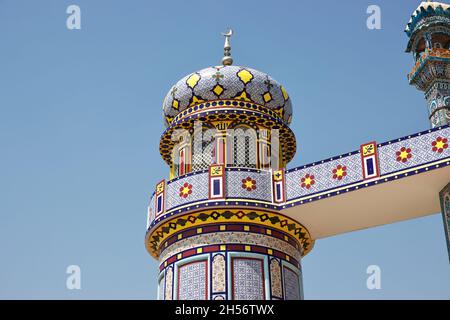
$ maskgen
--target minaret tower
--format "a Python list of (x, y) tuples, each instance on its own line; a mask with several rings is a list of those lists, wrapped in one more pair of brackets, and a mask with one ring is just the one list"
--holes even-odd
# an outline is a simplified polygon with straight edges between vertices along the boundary
[[(162, 180), (157, 184), (149, 205), (147, 231), (145, 241), (148, 252), (159, 261), (158, 298), (165, 300), (242, 300), (299, 299), (303, 297), (300, 259), (310, 251), (314, 243), (305, 227), (294, 219), (283, 215), (278, 209), (286, 200), (285, 168), (296, 152), (296, 138), (289, 127), (292, 117), (291, 101), (284, 87), (267, 74), (247, 67), (234, 66), (231, 54), (231, 30), (225, 33), (224, 55), (220, 66), (210, 67), (188, 75), (176, 83), (169, 91), (163, 103), (165, 130), (160, 139), (160, 154), (170, 168), (170, 181)], [(305, 186), (314, 184), (314, 177), (305, 178)]]
[(427, 1), (420, 4), (413, 14), (407, 26), (405, 31), (410, 39), (407, 46), (406, 52), (412, 52), (415, 60), (415, 65), (408, 76), (409, 83), (425, 93), (428, 106), (429, 117), (432, 128), (442, 126), (450, 123), (450, 52), (449, 48), (450, 44), (450, 5), (437, 2)]

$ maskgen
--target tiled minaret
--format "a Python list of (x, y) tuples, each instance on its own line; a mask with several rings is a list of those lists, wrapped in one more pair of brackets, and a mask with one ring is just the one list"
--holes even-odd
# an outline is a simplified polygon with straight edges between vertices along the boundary
[[(428, 106), (429, 117), (432, 129), (450, 124), (450, 5), (443, 3), (429, 1), (422, 2), (412, 16), (407, 26), (405, 31), (410, 39), (406, 51), (413, 53), (416, 63), (413, 69), (408, 76), (410, 84), (415, 85), (419, 90), (424, 91)], [(445, 233), (447, 241), (449, 260), (450, 258), (450, 183), (439, 193)], [(448, 138), (442, 137), (433, 142), (433, 150), (442, 150), (448, 147)]]
[(450, 44), (450, 5), (442, 3), (429, 1), (422, 2), (412, 16), (407, 26), (405, 31), (410, 39), (406, 51), (414, 53), (415, 65), (408, 76), (409, 82), (421, 91), (425, 92), (425, 96), (428, 106), (429, 119), (433, 128), (445, 125), (450, 123), (450, 52), (449, 48)]
[[(294, 156), (296, 149), (295, 137), (289, 126), (292, 115), (291, 101), (284, 87), (268, 75), (254, 69), (232, 65), (230, 38), (232, 30), (224, 34), (226, 38), (222, 66), (210, 67), (190, 74), (179, 81), (170, 89), (163, 103), (165, 129), (160, 141), (160, 153), (170, 169), (170, 180), (158, 183), (150, 203), (146, 239), (146, 247), (150, 254), (159, 261), (158, 298), (168, 300), (202, 299), (223, 300), (238, 300), (301, 299), (303, 295), (300, 259), (314, 246), (309, 233), (299, 222), (280, 213), (277, 206), (286, 202), (285, 181), (285, 166)], [(307, 177), (303, 183), (309, 187), (314, 184), (314, 177)]]

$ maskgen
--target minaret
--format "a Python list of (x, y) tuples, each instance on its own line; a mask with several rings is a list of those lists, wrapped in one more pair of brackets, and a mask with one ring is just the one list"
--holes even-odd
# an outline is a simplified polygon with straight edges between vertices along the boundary
[[(170, 89), (163, 103), (165, 130), (160, 139), (160, 154), (170, 168), (170, 181), (162, 180), (157, 184), (149, 206), (145, 244), (150, 254), (159, 261), (158, 298), (165, 300), (264, 300), (299, 299), (303, 298), (301, 264), (301, 258), (311, 250), (314, 243), (305, 227), (297, 221), (280, 213), (279, 208), (286, 200), (285, 166), (294, 156), (296, 149), (295, 137), (289, 126), (292, 116), (292, 105), (287, 91), (269, 75), (250, 68), (233, 65), (230, 40), (233, 31), (225, 32), (224, 57), (220, 66), (210, 67), (190, 74), (179, 81)], [(314, 183), (314, 176), (302, 182), (309, 187)]]
[(410, 39), (407, 46), (406, 52), (412, 52), (415, 60), (415, 65), (412, 70), (408, 75), (409, 83), (425, 93), (425, 97), (427, 101), (430, 122), (432, 128), (450, 124), (450, 52), (449, 48), (450, 44), (450, 5), (437, 2), (428, 1), (422, 2), (412, 15), (405, 31)]

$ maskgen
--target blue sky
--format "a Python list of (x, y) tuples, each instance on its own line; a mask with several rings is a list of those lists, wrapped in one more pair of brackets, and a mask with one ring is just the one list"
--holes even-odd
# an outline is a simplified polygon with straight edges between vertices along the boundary
[[(294, 103), (293, 130), (297, 136), (298, 151), (289, 168), (357, 149), (360, 144), (374, 140), (380, 142), (429, 129), (424, 95), (407, 84), (406, 76), (413, 64), (413, 57), (404, 52), (408, 39), (402, 30), (419, 2), (415, 0), (269, 1), (84, 1), (46, 1), (0, 0), (0, 228), (0, 298), (67, 299), (155, 299), (157, 264), (144, 249), (146, 207), (156, 182), (168, 176), (168, 169), (158, 153), (159, 137), (163, 130), (161, 112), (162, 100), (172, 84), (188, 73), (220, 62), (224, 38), (219, 33), (230, 26), (236, 30), (232, 41), (235, 64), (252, 67), (269, 73), (286, 87)], [(450, 299), (450, 273), (441, 216), (437, 215), (320, 240), (303, 262), (305, 299)], [(369, 291), (366, 287), (366, 267), (372, 264), (380, 265), (382, 272), (382, 290)], [(66, 290), (66, 267), (73, 264), (81, 266), (82, 290)], [(73, 3), (81, 7), (82, 30), (67, 30), (65, 9)], [(382, 12), (382, 30), (366, 29), (366, 9), (371, 4), (380, 5)]]

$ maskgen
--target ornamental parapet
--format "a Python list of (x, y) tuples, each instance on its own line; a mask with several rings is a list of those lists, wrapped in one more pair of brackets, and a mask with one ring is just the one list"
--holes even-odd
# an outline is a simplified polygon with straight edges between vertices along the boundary
[(168, 181), (163, 180), (157, 185), (149, 203), (147, 222), (147, 235), (162, 223), (184, 213), (225, 207), (242, 208), (250, 208), (272, 212), (282, 211), (287, 208), (304, 204), (332, 197), (415, 175), (450, 165), (450, 149), (448, 145), (450, 138), (450, 126), (443, 126), (383, 143), (372, 142), (365, 144), (358, 150), (288, 170), (265, 170), (234, 168), (229, 168), (219, 165), (211, 165), (210, 169), (190, 173)]
[[(233, 168), (224, 168), (223, 177), (219, 184), (223, 189), (221, 196), (216, 198), (211, 198), (211, 178), (208, 170), (197, 171), (178, 177), (167, 182), (163, 181), (157, 184), (156, 190), (151, 198), (148, 213), (148, 229), (166, 217), (188, 210), (199, 208), (228, 205), (251, 206), (273, 210), (280, 210), (287, 205), (297, 205), (303, 202), (322, 197), (328, 197), (344, 192), (348, 192), (350, 187), (357, 190), (370, 184), (385, 182), (391, 179), (401, 178), (400, 174), (406, 173), (413, 174), (434, 169), (431, 166), (445, 166), (450, 155), (448, 144), (450, 137), (450, 128), (445, 126), (418, 133), (394, 140), (379, 144), (373, 143), (364, 145), (372, 145), (377, 149), (368, 167), (364, 160), (364, 155), (358, 150), (288, 170), (284, 174), (284, 190), (280, 190), (285, 196), (285, 201), (277, 203), (274, 198), (274, 185), (275, 179), (274, 170), (264, 170)], [(160, 200), (158, 210), (158, 195)]]
[(436, 48), (432, 48), (434, 49), (426, 49), (426, 50), (420, 57), (416, 62), (416, 63), (412, 70), (408, 75), (408, 79), (410, 83), (411, 84), (412, 84), (423, 68), (428, 61), (448, 61), (449, 58), (450, 60), (450, 50), (446, 49)]

